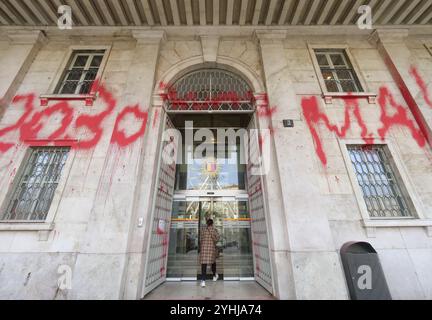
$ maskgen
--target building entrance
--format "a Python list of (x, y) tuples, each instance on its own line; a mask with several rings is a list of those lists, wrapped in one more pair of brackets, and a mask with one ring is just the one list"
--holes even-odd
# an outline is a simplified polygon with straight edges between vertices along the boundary
[(190, 197), (174, 199), (170, 231), (170, 242), (169, 246), (167, 276), (168, 280), (195, 280), (200, 276), (201, 270), (198, 260), (200, 249), (200, 236), (202, 228), (206, 225), (206, 219), (212, 219), (220, 237), (216, 246), (218, 253), (216, 261), (217, 271), (222, 280), (253, 280), (253, 266), (251, 232), (251, 224), (248, 206), (248, 199), (244, 196), (237, 197)]
[(265, 196), (261, 161), (263, 141), (257, 125), (254, 96), (247, 82), (232, 72), (218, 69), (203, 69), (186, 74), (168, 87), (163, 116), (162, 139), (158, 168), (155, 179), (155, 190), (145, 273), (144, 295), (167, 280), (197, 280), (201, 272), (199, 262), (199, 244), (201, 231), (207, 219), (212, 218), (221, 238), (216, 245), (219, 253), (216, 263), (221, 280), (254, 280), (273, 293), (272, 269), (268, 239)]

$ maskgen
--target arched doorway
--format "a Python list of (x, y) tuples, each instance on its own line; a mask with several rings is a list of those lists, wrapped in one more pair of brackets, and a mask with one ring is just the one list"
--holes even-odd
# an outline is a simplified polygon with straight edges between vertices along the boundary
[(163, 139), (160, 158), (163, 159), (167, 149), (174, 159), (170, 164), (162, 160), (159, 165), (152, 220), (153, 224), (150, 237), (146, 267), (146, 280), (144, 293), (148, 292), (166, 280), (195, 280), (201, 275), (198, 263), (200, 230), (207, 218), (212, 218), (221, 236), (218, 246), (220, 254), (217, 260), (218, 272), (223, 280), (249, 280), (254, 279), (272, 293), (272, 274), (264, 206), (262, 177), (253, 169), (260, 163), (251, 159), (261, 158), (255, 116), (255, 100), (253, 92), (247, 80), (230, 70), (215, 68), (199, 68), (181, 75), (164, 88), (164, 132), (169, 132)]

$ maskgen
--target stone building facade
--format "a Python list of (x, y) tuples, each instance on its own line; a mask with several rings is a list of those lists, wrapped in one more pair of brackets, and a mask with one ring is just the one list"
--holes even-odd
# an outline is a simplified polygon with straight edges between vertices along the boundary
[[(273, 1), (259, 9), (257, 19), (252, 3), (230, 7), (222, 1), (220, 16), (239, 14), (231, 21), (206, 23), (198, 12), (188, 18), (188, 11), (164, 1), (165, 9), (140, 7), (145, 11), (127, 9), (110, 17), (121, 22), (111, 24), (106, 13), (96, 13), (95, 26), (90, 23), (91, 11), (72, 7), (79, 21), (71, 30), (60, 30), (54, 24), (54, 12), (44, 11), (44, 4), (36, 4), (39, 13), (30, 14), (22, 8), (22, 24), (7, 13), (15, 13), (8, 5), (0, 10), (0, 94), (2, 98), (0, 128), (0, 299), (139, 299), (165, 281), (170, 264), (169, 248), (174, 176), (161, 161), (165, 130), (179, 121), (169, 88), (192, 73), (201, 70), (220, 70), (236, 76), (250, 87), (252, 110), (249, 114), (256, 128), (268, 130), (267, 144), (270, 156), (265, 162), (268, 172), (258, 178), (261, 208), (259, 213), (251, 200), (253, 193), (249, 175), (245, 195), (251, 218), (253, 277), (278, 299), (350, 299), (340, 253), (341, 246), (352, 241), (368, 242), (377, 251), (392, 299), (432, 299), (432, 134), (432, 29), (430, 25), (430, 8), (421, 3), (411, 8), (408, 1), (394, 10), (379, 1), (373, 1), (382, 21), (370, 29), (360, 29), (354, 24), (356, 15), (345, 7), (333, 24), (326, 1), (316, 1), (303, 9), (285, 8), (285, 1)], [(70, 272), (70, 287), (59, 289), (59, 277)], [(193, 115), (205, 117), (218, 113), (199, 107)], [(232, 108), (219, 113), (227, 118), (240, 113)], [(258, 220), (262, 222), (259, 232), (253, 227)], [(133, 26), (134, 19), (149, 22)], [(220, 107), (226, 97), (213, 102)], [(79, 78), (69, 72), (75, 68)]]

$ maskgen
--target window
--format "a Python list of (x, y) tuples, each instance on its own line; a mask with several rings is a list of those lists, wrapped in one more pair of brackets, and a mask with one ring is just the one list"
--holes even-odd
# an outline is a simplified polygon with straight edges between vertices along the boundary
[(363, 92), (360, 82), (348, 57), (344, 49), (315, 49), (316, 58), (319, 66), (328, 92)]
[(370, 217), (373, 218), (390, 218), (413, 217), (413, 215), (408, 204), (410, 200), (404, 185), (400, 183), (401, 179), (397, 179), (399, 175), (386, 145), (347, 145), (349, 155), (359, 185)]
[(96, 78), (104, 57), (105, 50), (74, 50), (67, 66), (55, 91), (56, 94), (86, 94), (90, 93), (93, 82)]
[(62, 170), (65, 165), (70, 149), (69, 147), (31, 147), (28, 156), (21, 167), (10, 196), (8, 202), (6, 209), (3, 213), (0, 220), (27, 221), (44, 221), (46, 218), (57, 187), (61, 176)]

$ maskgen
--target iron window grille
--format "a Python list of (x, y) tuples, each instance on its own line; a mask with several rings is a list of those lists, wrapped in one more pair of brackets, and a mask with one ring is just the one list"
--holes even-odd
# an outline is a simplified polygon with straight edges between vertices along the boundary
[(70, 147), (31, 147), (27, 158), (20, 169), (20, 173), (12, 190), (6, 209), (0, 220), (27, 221), (44, 221), (46, 218), (57, 187), (70, 150)]
[(168, 89), (166, 104), (167, 111), (197, 111), (201, 110), (218, 111), (253, 111), (255, 106), (252, 90), (246, 81), (234, 73), (225, 70), (217, 69), (202, 69), (188, 73), (176, 81)]
[(388, 149), (385, 145), (362, 146), (360, 145), (347, 145), (349, 155), (351, 160), (358, 183), (362, 191), (362, 194), (369, 214), (371, 218), (412, 218), (413, 216), (408, 205), (409, 201), (405, 187), (397, 178), (398, 174)]
[(88, 51), (78, 50), (74, 50), (67, 68), (63, 74), (60, 82), (56, 89), (56, 94), (86, 94), (90, 93), (93, 83), (96, 78), (106, 50), (92, 50)]
[(328, 92), (361, 92), (363, 91), (362, 87), (353, 67), (344, 49), (338, 50), (317, 49), (315, 52), (316, 58), (324, 81)]

